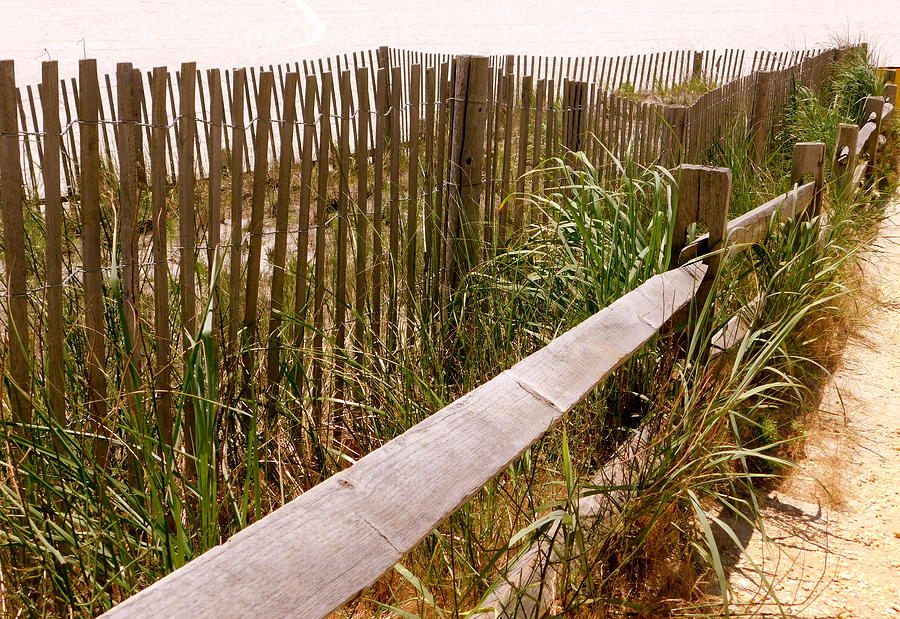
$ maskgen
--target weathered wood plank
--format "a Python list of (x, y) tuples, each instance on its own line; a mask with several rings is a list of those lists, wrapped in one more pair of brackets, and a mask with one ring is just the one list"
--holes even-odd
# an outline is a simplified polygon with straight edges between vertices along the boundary
[(249, 245), (247, 267), (247, 278), (243, 324), (244, 337), (251, 341), (257, 330), (260, 277), (263, 225), (268, 179), (268, 153), (271, 130), (271, 101), (274, 88), (274, 75), (270, 72), (261, 72), (258, 91), (256, 134), (254, 142), (254, 166), (252, 186), (251, 213), (249, 232)]
[[(342, 471), (112, 610), (103, 616), (232, 617), (251, 611), (256, 616), (324, 616), (377, 579), (435, 527), (534, 442), (581, 399), (660, 330), (668, 318), (691, 301), (705, 272), (704, 265), (690, 265), (656, 276), (540, 350)], [(398, 504), (416, 506), (414, 510), (397, 509)]]
[(322, 431), (323, 405), (322, 401), (324, 370), (324, 345), (326, 266), (327, 255), (325, 250), (327, 225), (326, 217), (329, 171), (329, 160), (331, 149), (331, 101), (333, 86), (333, 76), (330, 71), (321, 74), (321, 98), (317, 168), (317, 181), (315, 231), (315, 265), (313, 285), (313, 319), (312, 358), (313, 422), (316, 431)]
[(243, 234), (243, 164), (246, 146), (246, 129), (244, 125), (245, 107), (244, 91), (246, 79), (245, 69), (236, 69), (233, 74), (233, 87), (228, 91), (233, 93), (230, 101), (232, 134), (232, 148), (230, 165), (231, 187), (230, 212), (229, 275), (228, 340), (228, 349), (231, 354), (236, 350), (240, 323), (241, 295), (240, 290), (243, 262), (242, 258)]
[(5, 271), (3, 278), (6, 285), (6, 310), (8, 317), (5, 346), (8, 351), (6, 362), (10, 374), (11, 382), (7, 391), (14, 422), (29, 423), (32, 415), (31, 398), (31, 365), (29, 361), (32, 355), (28, 310), (24, 217), (25, 208), (20, 150), (20, 130), (16, 114), (17, 89), (15, 85), (14, 64), (13, 60), (2, 60), (0, 64), (0, 201), (2, 212)]
[(279, 173), (276, 206), (275, 240), (273, 251), (270, 296), (270, 311), (266, 365), (267, 383), (271, 385), (277, 382), (279, 374), (281, 339), (281, 318), (284, 307), (284, 286), (285, 278), (289, 209), (293, 155), (293, 134), (295, 130), (298, 77), (297, 73), (288, 73), (283, 88), (284, 113), (280, 127)]
[[(179, 283), (181, 288), (182, 356), (186, 366), (192, 349), (196, 332), (196, 236), (194, 202), (195, 182), (194, 155), (194, 135), (196, 131), (195, 106), (195, 88), (196, 63), (182, 63), (181, 70), (178, 128), (178, 179), (177, 183), (179, 212)], [(184, 426), (185, 448), (189, 453), (194, 454), (194, 404), (192, 398), (184, 398)], [(187, 468), (192, 467), (192, 460), (186, 459)]]
[(167, 71), (165, 67), (155, 67), (152, 74), (151, 87), (152, 132), (150, 139), (150, 167), (152, 230), (154, 310), (154, 337), (156, 411), (161, 441), (168, 446), (172, 445), (173, 425), (171, 384), (173, 344), (169, 324), (169, 266), (168, 262), (166, 168), (167, 125), (166, 98)]
[(359, 116), (358, 121), (359, 125), (356, 140), (357, 191), (355, 220), (356, 224), (356, 274), (354, 294), (355, 306), (354, 341), (358, 354), (357, 360), (364, 358), (362, 354), (365, 348), (366, 332), (365, 310), (368, 297), (367, 279), (368, 231), (369, 216), (368, 209), (369, 181), (368, 175), (370, 135), (373, 123), (370, 122), (369, 71), (368, 67), (361, 67), (356, 70), (356, 80)]
[[(96, 63), (92, 58), (79, 61), (79, 78), (78, 117), (82, 123), (79, 133), (80, 137), (82, 232), (85, 337), (87, 344), (88, 386), (87, 395), (94, 424), (98, 431), (105, 433), (103, 421), (107, 413), (106, 352), (103, 283), (103, 273), (101, 269), (101, 241), (100, 188), (99, 105), (100, 94)], [(98, 437), (95, 441), (95, 456), (104, 466), (108, 450), (106, 439)]]
[(139, 117), (135, 116), (136, 109), (133, 102), (134, 88), (133, 84), (134, 72), (131, 63), (118, 63), (117, 68), (117, 102), (119, 110), (119, 119), (117, 144), (119, 167), (119, 209), (118, 214), (121, 275), (121, 288), (124, 304), (124, 310), (131, 348), (129, 363), (138, 364), (138, 358), (135, 352), (140, 349), (140, 319), (137, 295), (139, 288), (138, 247), (138, 234), (136, 228), (138, 212), (138, 159), (137, 142)]
[(56, 61), (42, 62), (42, 81), (40, 91), (44, 134), (42, 168), (44, 185), (46, 234), (45, 272), (47, 284), (47, 375), (49, 402), (53, 414), (60, 424), (65, 424), (64, 339), (63, 292), (62, 287), (63, 252), (62, 237), (63, 213), (60, 182), (60, 158), (62, 139), (60, 123), (58, 66)]
[[(759, 241), (767, 234), (772, 218), (792, 219), (805, 210), (813, 200), (815, 193), (815, 182), (810, 182), (775, 198), (728, 222), (727, 229), (727, 236), (729, 248), (729, 255), (742, 251), (748, 245)], [(681, 253), (681, 260), (685, 262), (707, 253), (708, 235), (703, 235), (684, 248)]]

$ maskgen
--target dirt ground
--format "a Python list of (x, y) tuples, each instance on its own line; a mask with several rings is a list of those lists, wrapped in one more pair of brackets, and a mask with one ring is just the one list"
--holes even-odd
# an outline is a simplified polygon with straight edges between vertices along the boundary
[[(765, 534), (773, 543), (765, 543), (757, 532), (749, 540), (747, 556), (740, 558), (731, 573), (734, 611), (742, 609), (752, 616), (826, 617), (851, 618), (900, 617), (900, 197), (895, 197), (875, 247), (862, 266), (866, 288), (860, 296), (863, 314), (858, 332), (851, 333), (840, 363), (824, 392), (818, 421), (813, 425), (805, 457), (785, 485), (768, 495), (764, 511)], [(763, 580), (767, 580), (772, 589), (767, 594)]]

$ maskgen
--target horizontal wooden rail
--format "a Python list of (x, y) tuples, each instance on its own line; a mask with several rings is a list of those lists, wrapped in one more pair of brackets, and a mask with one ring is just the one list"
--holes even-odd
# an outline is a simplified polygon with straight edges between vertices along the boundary
[[(806, 210), (813, 200), (815, 193), (815, 182), (809, 182), (779, 196), (728, 222), (727, 229), (727, 240), (729, 254), (738, 253), (751, 244), (764, 238), (769, 228), (770, 221), (775, 217), (789, 219)], [(681, 254), (682, 261), (688, 261), (708, 253), (708, 235), (704, 234), (685, 247)]]
[[(570, 560), (567, 547), (559, 541), (559, 526), (558, 522), (523, 551), (507, 568), (502, 577), (491, 589), (472, 616), (481, 619), (496, 617), (527, 619), (544, 616), (558, 595), (565, 563)], [(793, 175), (799, 179), (804, 174), (812, 174), (817, 180), (797, 187), (730, 221), (723, 221), (717, 239), (724, 237), (728, 256), (737, 253), (750, 243), (762, 240), (768, 232), (772, 218), (792, 219), (806, 214), (815, 202), (817, 186), (821, 186), (824, 149), (823, 143), (800, 143), (794, 150)], [(627, 500), (626, 487), (640, 476), (641, 467), (647, 464), (637, 459), (642, 445), (647, 445), (651, 430), (642, 424), (591, 479), (592, 483), (616, 489), (606, 493), (592, 494), (580, 498), (577, 505), (579, 521), (585, 530), (596, 531), (610, 525)], [(695, 210), (698, 203), (705, 204), (715, 199), (712, 180), (721, 169), (687, 165), (682, 167), (680, 194), (675, 236), (681, 234), (685, 224), (695, 218), (692, 214), (682, 215), (682, 209)], [(765, 300), (761, 293), (710, 339), (710, 356), (716, 356), (738, 344), (743, 338)], [(709, 253), (709, 234), (682, 249), (679, 260), (690, 260)], [(730, 191), (719, 191), (719, 204), (709, 204), (710, 210), (726, 215), (730, 200)], [(699, 173), (706, 191), (698, 195), (690, 188), (687, 172)], [(707, 270), (706, 277), (713, 275), (715, 271)], [(698, 298), (705, 293), (702, 285)], [(730, 189), (730, 173), (727, 183)]]
[(694, 297), (707, 267), (695, 263), (656, 276), (541, 349), (355, 463), (168, 576), (107, 612), (104, 617), (158, 616), (179, 617), (285, 616), (313, 617), (326, 615), (379, 578), (430, 532), (532, 444), (614, 370), (618, 368)]
[(740, 246), (760, 241), (766, 235), (772, 218), (792, 219), (805, 210), (813, 200), (815, 191), (815, 183), (811, 182), (800, 186), (765, 203), (748, 212), (729, 221), (728, 228), (729, 245)]
[(877, 124), (875, 120), (871, 120), (864, 123), (864, 124), (860, 129), (857, 139), (855, 151), (857, 155), (865, 151), (870, 140), (877, 132)]

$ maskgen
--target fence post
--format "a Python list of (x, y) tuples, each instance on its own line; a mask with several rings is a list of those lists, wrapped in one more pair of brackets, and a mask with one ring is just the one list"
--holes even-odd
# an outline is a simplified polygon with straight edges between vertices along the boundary
[(720, 265), (721, 251), (726, 234), (731, 193), (732, 177), (730, 169), (726, 168), (687, 164), (678, 166), (679, 196), (672, 243), (671, 266), (676, 268), (680, 263), (681, 253), (687, 243), (686, 237), (688, 226), (696, 222), (707, 226), (708, 242), (704, 253), (710, 254), (704, 260), (708, 268), (697, 294), (697, 301), (704, 303)]
[(46, 368), (50, 408), (61, 425), (66, 422), (65, 398), (64, 319), (62, 282), (63, 256), (62, 234), (63, 216), (60, 182), (60, 150), (62, 143), (60, 120), (58, 65), (56, 61), (47, 61), (42, 63), (41, 99), (44, 138), (44, 156), (42, 166), (45, 194), (45, 236), (46, 240), (45, 269), (47, 284), (47, 364)]
[(760, 162), (764, 153), (770, 125), (770, 112), (769, 108), (770, 102), (770, 84), (772, 72), (764, 71), (756, 71), (755, 88), (750, 123), (750, 137), (754, 162)]
[(489, 58), (485, 56), (458, 56), (456, 60), (453, 111), (451, 126), (446, 241), (446, 267), (444, 277), (444, 289), (448, 292), (457, 286), (464, 271), (473, 266), (479, 254), (479, 235), (481, 211), (482, 177), (490, 75)]
[(120, 124), (117, 128), (119, 168), (119, 245), (121, 271), (120, 278), (124, 309), (131, 350), (127, 351), (129, 364), (139, 373), (140, 323), (138, 295), (140, 272), (136, 264), (139, 259), (137, 226), (138, 196), (138, 164), (139, 152), (136, 139), (140, 136), (139, 118), (134, 102), (134, 81), (135, 73), (131, 63), (117, 63), (117, 90)]
[(812, 174), (815, 185), (815, 191), (811, 209), (806, 210), (805, 218), (809, 219), (820, 215), (822, 210), (822, 190), (824, 183), (825, 144), (821, 142), (801, 142), (794, 145), (793, 154), (791, 180), (792, 185), (800, 183), (804, 175)]
[(8, 393), (14, 422), (29, 423), (31, 418), (30, 387), (31, 383), (30, 360), (32, 352), (29, 335), (24, 226), (24, 204), (19, 127), (17, 116), (14, 65), (13, 60), (2, 60), (0, 64), (0, 202), (2, 206), (3, 235), (8, 316), (7, 339), (5, 343), (8, 351), (7, 365), (10, 373), (11, 383)]
[(863, 112), (863, 123), (875, 122), (875, 130), (869, 140), (866, 152), (868, 159), (865, 173), (866, 177), (870, 177), (873, 173), (877, 162), (878, 140), (881, 133), (881, 116), (884, 104), (884, 97), (866, 97)]
[(840, 194), (844, 195), (852, 185), (852, 181), (857, 162), (856, 147), (859, 132), (859, 128), (856, 124), (841, 123), (838, 128), (833, 165), (833, 172)]

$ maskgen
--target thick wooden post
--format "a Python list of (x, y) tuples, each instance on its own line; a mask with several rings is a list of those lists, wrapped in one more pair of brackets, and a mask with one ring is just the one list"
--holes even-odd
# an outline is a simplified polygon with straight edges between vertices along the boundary
[(708, 268), (698, 292), (698, 301), (702, 303), (708, 294), (720, 264), (721, 252), (726, 234), (731, 193), (732, 177), (731, 172), (728, 168), (683, 164), (677, 169), (680, 182), (679, 197), (674, 230), (671, 259), (672, 268), (681, 264), (681, 252), (687, 243), (686, 235), (688, 226), (696, 222), (703, 224), (707, 227), (708, 239), (705, 262)]
[(815, 192), (811, 207), (806, 210), (806, 218), (811, 218), (820, 215), (822, 211), (824, 176), (825, 144), (821, 142), (804, 142), (796, 144), (793, 150), (793, 156), (791, 178), (792, 185), (801, 183), (803, 177), (808, 174), (812, 175), (815, 186)]
[[(888, 76), (890, 83), (885, 84), (883, 92), (883, 96), (885, 104), (891, 104), (890, 112), (886, 113), (882, 119), (886, 126), (881, 129), (887, 131), (897, 112), (896, 107), (896, 103), (898, 87), (896, 83), (897, 75), (897, 71), (893, 70), (888, 72)], [(900, 165), (900, 153), (896, 153), (893, 167), (896, 168)]]
[(833, 174), (836, 181), (841, 195), (849, 197), (847, 193), (851, 188), (857, 160), (856, 146), (859, 132), (859, 128), (856, 124), (841, 123), (838, 128), (833, 165)]
[(867, 97), (865, 101), (863, 113), (863, 123), (875, 122), (875, 129), (865, 148), (865, 152), (868, 160), (865, 173), (868, 178), (873, 174), (877, 161), (878, 141), (878, 137), (881, 133), (881, 117), (884, 105), (884, 97)]
[(483, 163), (485, 134), (488, 106), (490, 67), (488, 56), (460, 56), (456, 58), (455, 81), (449, 164), (449, 180), (446, 239), (446, 267), (444, 279), (445, 290), (449, 291), (457, 286), (463, 273), (473, 266), (479, 254)]
[(761, 162), (764, 153), (770, 127), (770, 90), (771, 72), (760, 71), (756, 72), (756, 81), (750, 123), (750, 139), (754, 161)]
[(0, 201), (2, 209), (5, 274), (8, 309), (7, 347), (8, 351), (7, 363), (11, 380), (9, 398), (14, 421), (28, 423), (31, 419), (30, 389), (31, 377), (30, 366), (31, 348), (28, 323), (28, 300), (26, 296), (26, 270), (24, 224), (24, 203), (22, 173), (20, 157), (20, 139), (17, 115), (17, 92), (15, 84), (13, 60), (2, 60), (0, 64)]

